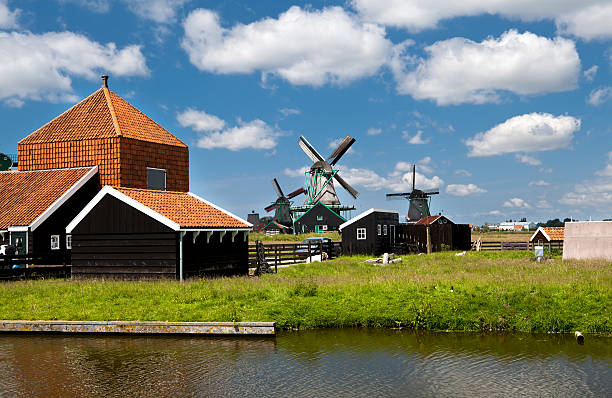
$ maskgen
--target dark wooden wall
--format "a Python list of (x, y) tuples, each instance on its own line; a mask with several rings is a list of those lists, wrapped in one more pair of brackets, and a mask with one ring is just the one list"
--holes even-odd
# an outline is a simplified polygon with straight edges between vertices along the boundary
[[(471, 231), (468, 224), (433, 224), (429, 226), (430, 230), (430, 239), (433, 253), (444, 250), (470, 250), (471, 244)], [(403, 242), (409, 244), (416, 244), (420, 252), (427, 253), (427, 226), (423, 225), (407, 224), (401, 224), (398, 229), (399, 233), (399, 237), (398, 242)]]
[[(337, 231), (340, 225), (346, 221), (341, 217), (323, 205), (318, 203), (294, 223), (294, 230), (296, 234), (307, 233), (311, 233), (315, 232), (315, 225), (327, 225), (327, 231)], [(321, 216), (324, 220), (317, 220), (317, 216)]]
[[(35, 230), (31, 233), (29, 253), (37, 257), (43, 257), (43, 264), (53, 264), (58, 265), (62, 264), (66, 258), (66, 235), (65, 228), (97, 193), (99, 190), (99, 176), (97, 173), (85, 184), (69, 199)], [(51, 250), (50, 241), (51, 235), (60, 235), (60, 250)]]
[(198, 235), (194, 245), (192, 232), (188, 232), (183, 239), (183, 267), (184, 277), (194, 276), (243, 275), (248, 275), (248, 240), (244, 241), (246, 232), (240, 232), (236, 234), (233, 243), (231, 238), (232, 232), (228, 231), (223, 237), (222, 241), (220, 241), (220, 232), (213, 232), (208, 243), (205, 231)]
[(72, 274), (74, 278), (85, 278), (89, 277), (130, 279), (151, 278), (176, 278), (178, 259), (178, 233), (152, 218), (107, 194), (98, 204), (79, 224), (72, 232)]
[[(399, 217), (398, 213), (374, 212), (367, 216), (353, 223), (342, 230), (342, 244), (344, 255), (360, 254), (379, 255), (386, 252), (393, 252), (391, 230), (390, 226), (394, 224), (396, 237), (395, 241), (398, 242), (397, 235), (398, 233)], [(357, 228), (366, 228), (366, 240), (357, 240)], [(382, 231), (382, 225), (387, 225), (387, 236)], [(381, 227), (381, 235), (378, 236), (377, 227), (380, 223)]]

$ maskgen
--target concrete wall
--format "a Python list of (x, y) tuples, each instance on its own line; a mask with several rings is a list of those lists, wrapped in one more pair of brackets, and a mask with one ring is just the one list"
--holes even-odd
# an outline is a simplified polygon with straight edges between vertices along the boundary
[(602, 258), (612, 260), (612, 222), (608, 221), (596, 221), (594, 222), (567, 222), (565, 225), (565, 234), (563, 250), (563, 259), (593, 259)]

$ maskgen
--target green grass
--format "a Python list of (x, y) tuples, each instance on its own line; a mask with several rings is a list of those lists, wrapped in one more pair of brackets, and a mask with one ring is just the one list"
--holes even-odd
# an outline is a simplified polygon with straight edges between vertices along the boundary
[(373, 327), (403, 327), (434, 330), (513, 330), (529, 332), (571, 332), (612, 333), (612, 263), (604, 261), (562, 261), (558, 259), (542, 263), (525, 260), (532, 253), (522, 252), (480, 252), (457, 256), (452, 253), (438, 253), (428, 256), (404, 256), (402, 263), (385, 266), (364, 263), (365, 257), (346, 257), (322, 263), (298, 265), (281, 270), (275, 275), (197, 280), (181, 283), (173, 281), (130, 282), (49, 280), (0, 283), (0, 319), (11, 319), (216, 321), (275, 321), (280, 328)]
[(258, 240), (261, 241), (277, 241), (296, 242), (300, 242), (307, 238), (312, 237), (327, 237), (335, 241), (341, 241), (341, 235), (337, 232), (330, 232), (326, 233), (313, 233), (295, 235), (289, 234), (266, 235), (263, 233), (253, 233), (249, 234), (249, 241), (254, 242)]

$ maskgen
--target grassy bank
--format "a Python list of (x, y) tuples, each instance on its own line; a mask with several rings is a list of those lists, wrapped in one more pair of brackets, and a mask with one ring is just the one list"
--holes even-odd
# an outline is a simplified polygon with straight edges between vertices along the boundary
[(612, 333), (612, 264), (604, 261), (554, 261), (538, 263), (523, 259), (530, 254), (523, 252), (482, 252), (456, 256), (452, 253), (440, 253), (429, 256), (406, 256), (402, 263), (384, 267), (363, 263), (364, 257), (342, 258), (328, 262), (294, 266), (260, 278), (245, 277), (190, 281), (183, 284), (171, 281), (149, 282), (112, 282), (32, 281), (0, 283), (0, 319), (224, 321), (276, 321), (280, 328), (369, 327), (403, 327), (444, 330), (514, 330), (530, 332), (570, 332), (575, 331)]

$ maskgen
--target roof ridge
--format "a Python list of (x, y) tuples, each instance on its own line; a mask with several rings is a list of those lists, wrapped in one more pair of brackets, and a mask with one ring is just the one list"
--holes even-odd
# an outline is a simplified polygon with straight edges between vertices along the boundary
[(109, 109), (115, 130), (118, 136), (122, 136), (121, 130), (119, 125), (113, 104), (110, 95), (110, 91), (107, 87), (103, 87), (102, 89), (104, 93), (106, 102)]

